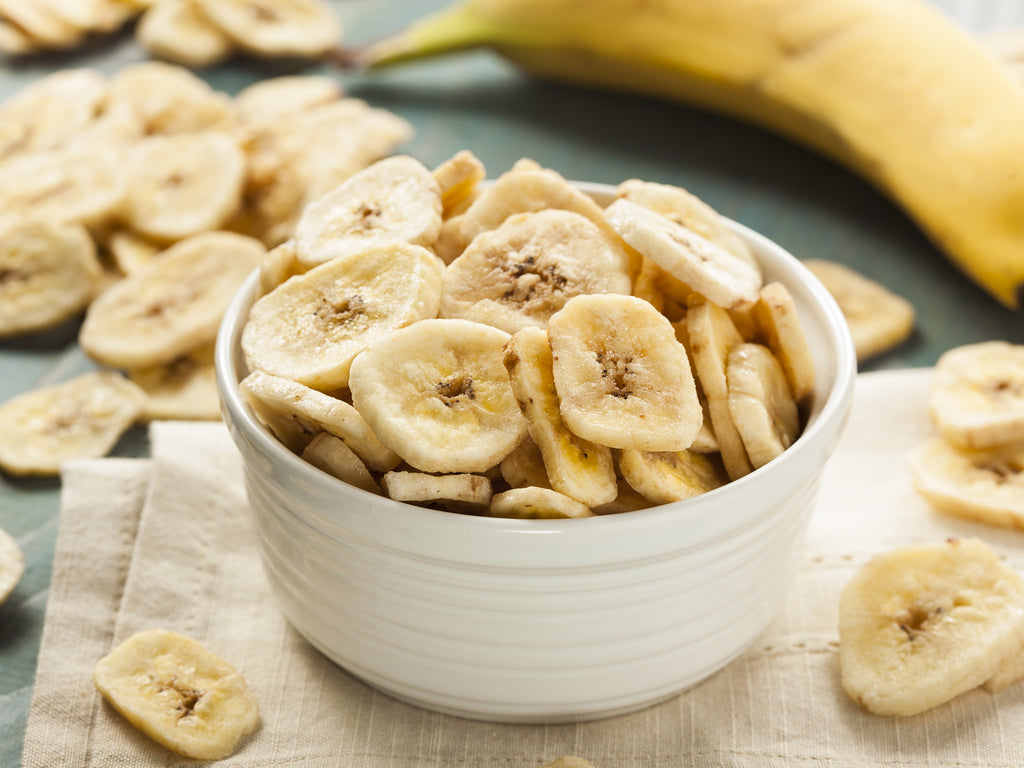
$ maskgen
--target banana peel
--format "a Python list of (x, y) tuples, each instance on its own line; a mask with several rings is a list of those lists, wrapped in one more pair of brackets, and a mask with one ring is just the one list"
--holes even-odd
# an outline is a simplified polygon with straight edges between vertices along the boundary
[(647, 94), (705, 108), (765, 127), (842, 163), (893, 200), (961, 271), (1007, 308), (1021, 310), (1024, 299), (1024, 90), (976, 39), (924, 0), (527, 0), (463, 0), (356, 52), (349, 59), (356, 67), (373, 68), (465, 49), (490, 47), (531, 74), (560, 81)]

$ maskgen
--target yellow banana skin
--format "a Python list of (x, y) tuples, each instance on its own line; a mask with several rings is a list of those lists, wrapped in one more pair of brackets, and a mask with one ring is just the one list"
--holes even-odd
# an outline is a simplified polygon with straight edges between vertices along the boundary
[(973, 38), (925, 0), (464, 0), (358, 52), (356, 65), (375, 67), (460, 49), (490, 47), (533, 74), (552, 79), (644, 93), (711, 109), (770, 128), (846, 165), (894, 200), (962, 271), (1006, 307), (1020, 310), (1024, 304), (1024, 90)]

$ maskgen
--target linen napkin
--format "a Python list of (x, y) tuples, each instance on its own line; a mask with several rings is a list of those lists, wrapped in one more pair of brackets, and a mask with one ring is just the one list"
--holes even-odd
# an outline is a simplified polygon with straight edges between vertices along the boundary
[(662, 703), (629, 715), (587, 723), (544, 725), (491, 724), (438, 714), (393, 700), (349, 676), (310, 647), (283, 619), (264, 578), (242, 484), (239, 458), (222, 423), (158, 423), (151, 425), (152, 458), (84, 460), (67, 465), (53, 576), (23, 757), (23, 768), (74, 768), (89, 766), (172, 766), (196, 764), (155, 745), (123, 720), (94, 693), (91, 667), (116, 643), (138, 630), (158, 626), (189, 634), (239, 668), (261, 704), (261, 725), (223, 765), (364, 768), (534, 768), (563, 755), (579, 755), (600, 768), (707, 766), (1018, 766), (1024, 764), (1024, 683), (994, 695), (977, 690), (921, 715), (896, 720), (861, 711), (839, 687), (836, 629), (838, 592), (857, 568), (882, 549), (955, 536), (983, 537), (1018, 570), (1024, 570), (1024, 533), (998, 530), (936, 514), (911, 489), (906, 453), (933, 433), (923, 406), (931, 370), (919, 369), (860, 375), (849, 426), (825, 473), (797, 577), (778, 618), (748, 652), (706, 681)]

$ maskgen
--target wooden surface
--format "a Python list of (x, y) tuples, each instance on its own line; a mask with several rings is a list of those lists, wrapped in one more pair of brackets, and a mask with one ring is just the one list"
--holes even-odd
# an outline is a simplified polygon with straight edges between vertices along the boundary
[[(845, 262), (877, 279), (915, 303), (918, 326), (908, 343), (863, 367), (867, 370), (930, 366), (947, 348), (992, 338), (1024, 343), (1024, 315), (1006, 311), (957, 272), (896, 207), (849, 173), (799, 147), (749, 126), (670, 103), (532, 81), (488, 52), (475, 52), (359, 77), (331, 70), (352, 94), (403, 116), (415, 126), (416, 137), (401, 149), (432, 167), (464, 147), (473, 150), (494, 177), (527, 156), (571, 179), (613, 183), (633, 177), (682, 185), (727, 215), (772, 238), (800, 258), (818, 257)], [(0, 475), (0, 526), (16, 537), (27, 558), (26, 576), (0, 611), (0, 766), (18, 765), (32, 690), (59, 513), (59, 480), (16, 480)], [(37, 386), (56, 382), (92, 367), (75, 344), (77, 324), (41, 336), (0, 342), (0, 401)], [(128, 33), (95, 42), (81, 52), (16, 63), (0, 61), (0, 99), (54, 69), (90, 65), (108, 73), (144, 57)], [(402, 24), (444, 4), (436, 0), (338, 0), (346, 44), (364, 43), (399, 28)], [(983, 3), (945, 0), (937, 3), (973, 31), (1024, 24), (1024, 0)], [(214, 87), (232, 94), (258, 79), (284, 73), (272, 65), (235, 62), (201, 73)], [(144, 430), (134, 429), (116, 446), (116, 456), (145, 456), (147, 447)]]

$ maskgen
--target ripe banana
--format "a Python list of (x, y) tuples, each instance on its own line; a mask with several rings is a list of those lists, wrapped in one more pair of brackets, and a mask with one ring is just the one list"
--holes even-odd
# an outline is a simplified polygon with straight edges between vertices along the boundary
[(463, 0), (351, 55), (355, 66), (373, 67), (460, 49), (489, 46), (535, 75), (602, 87), (639, 91), (708, 108), (762, 125), (821, 152), (850, 167), (901, 206), (956, 266), (1004, 305), (1019, 310), (1024, 304), (1024, 137), (1024, 91), (980, 43), (923, 0), (719, 0), (595, 0), (584, 7), (575, 0)]

